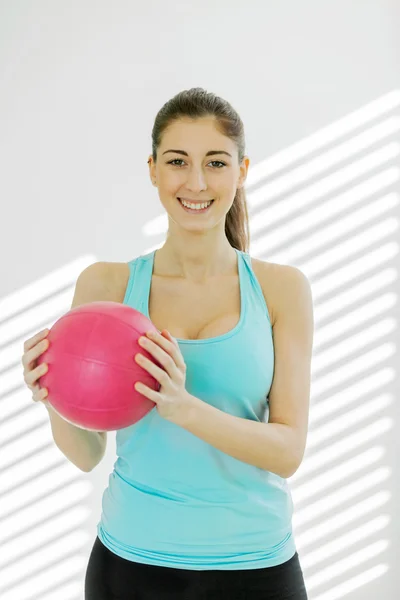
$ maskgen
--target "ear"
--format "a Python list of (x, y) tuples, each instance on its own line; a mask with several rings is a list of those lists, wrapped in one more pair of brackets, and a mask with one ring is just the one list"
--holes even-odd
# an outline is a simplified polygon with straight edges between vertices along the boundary
[(238, 188), (242, 188), (247, 178), (248, 169), (249, 167), (250, 161), (249, 157), (245, 156), (240, 166), (240, 175), (237, 186)]
[(149, 166), (149, 172), (151, 181), (153, 186), (156, 186), (156, 181), (155, 166), (152, 155), (150, 155), (147, 162)]

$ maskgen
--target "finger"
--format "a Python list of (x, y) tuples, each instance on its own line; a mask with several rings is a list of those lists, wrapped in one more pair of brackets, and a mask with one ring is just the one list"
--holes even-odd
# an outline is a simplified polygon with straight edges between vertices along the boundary
[[(42, 363), (42, 364), (38, 366), (32, 370), (25, 373), (24, 378), (25, 381), (28, 386), (34, 386), (37, 380), (48, 371), (48, 367), (47, 363)], [(40, 388), (39, 384), (38, 387)]]
[(154, 402), (156, 404), (158, 403), (160, 396), (160, 394), (149, 388), (143, 384), (139, 382), (136, 382), (134, 386), (137, 391)]
[(173, 340), (172, 340), (170, 335), (167, 330), (163, 330), (161, 333), (162, 336), (166, 339), (172, 343), (173, 343)]
[(26, 370), (30, 370), (33, 366), (34, 361), (42, 354), (46, 351), (49, 346), (49, 342), (48, 339), (44, 339), (39, 342), (23, 355), (22, 359), (22, 363)]
[[(163, 342), (157, 343), (145, 337), (146, 343), (142, 347), (146, 350), (164, 367), (172, 378), (176, 373), (177, 363), (178, 358), (176, 355), (176, 351), (175, 346), (165, 340)], [(164, 346), (165, 350), (160, 346)]]
[(32, 394), (34, 394), (40, 390), (41, 389), (39, 384), (29, 385), (27, 383), (27, 387), (31, 390)]
[[(147, 337), (165, 349), (167, 353), (173, 357), (175, 364), (181, 368), (183, 368), (185, 364), (178, 344), (174, 340), (167, 330), (164, 329), (161, 333), (148, 332)], [(165, 336), (169, 335), (169, 339)]]
[(45, 388), (41, 388), (41, 389), (33, 394), (32, 399), (35, 402), (39, 402), (39, 401), (43, 402), (48, 396), (48, 390)]
[(50, 329), (46, 328), (24, 342), (24, 353), (25, 353), (35, 346), (35, 345), (48, 335)]
[(163, 330), (163, 335), (165, 335), (173, 344), (178, 345), (176, 339), (172, 336), (168, 330)]
[(160, 332), (150, 331), (146, 333), (147, 337), (153, 341), (160, 344), (161, 345), (165, 348), (170, 347), (171, 343), (168, 338), (165, 334), (166, 330), (164, 330)]
[(160, 384), (165, 386), (170, 378), (173, 376), (171, 372), (175, 365), (171, 366), (173, 362), (170, 356), (171, 361), (170, 362), (171, 368), (166, 367), (163, 369), (159, 367), (152, 361), (148, 359), (142, 355), (136, 355), (135, 360), (138, 364), (155, 378)]
[(168, 330), (164, 330), (166, 331), (166, 335), (168, 335), (171, 341), (178, 350), (179, 354), (181, 354), (181, 352), (179, 344), (176, 338), (175, 338), (170, 334)]

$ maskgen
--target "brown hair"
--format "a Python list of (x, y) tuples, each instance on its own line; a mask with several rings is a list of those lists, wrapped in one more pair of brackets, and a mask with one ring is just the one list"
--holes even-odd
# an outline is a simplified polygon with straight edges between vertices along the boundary
[[(234, 141), (238, 146), (239, 163), (241, 163), (245, 154), (245, 140), (243, 123), (236, 111), (227, 101), (201, 88), (193, 88), (188, 90), (181, 91), (166, 103), (157, 114), (152, 131), (152, 153), (153, 161), (156, 162), (157, 152), (164, 130), (174, 121), (185, 117), (193, 119), (212, 116), (216, 119), (216, 124), (221, 133)], [(247, 252), (249, 251), (250, 235), (246, 193), (243, 187), (236, 191), (233, 203), (226, 217), (225, 226), (225, 233), (230, 244), (236, 249)]]

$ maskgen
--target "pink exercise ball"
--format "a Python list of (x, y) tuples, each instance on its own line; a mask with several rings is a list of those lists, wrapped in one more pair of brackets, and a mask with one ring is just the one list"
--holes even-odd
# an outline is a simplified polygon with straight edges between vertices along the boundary
[(135, 362), (134, 356), (139, 352), (161, 368), (164, 368), (154, 357), (138, 344), (139, 338), (151, 330), (158, 331), (149, 319), (140, 312), (126, 305), (110, 301), (97, 301), (73, 308), (54, 323), (48, 334), (49, 347), (38, 359), (37, 364), (48, 363), (48, 371), (39, 380), (40, 386), (48, 389), (48, 395), (46, 400), (60, 416), (72, 424), (84, 429), (96, 431), (108, 431), (117, 430), (131, 425), (138, 421), (157, 405), (134, 389), (135, 382), (139, 381), (157, 392), (161, 386), (157, 380)]

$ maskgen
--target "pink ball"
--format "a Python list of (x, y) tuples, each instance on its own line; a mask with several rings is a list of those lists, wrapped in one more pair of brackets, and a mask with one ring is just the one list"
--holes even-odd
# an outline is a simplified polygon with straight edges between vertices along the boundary
[(134, 424), (154, 408), (156, 404), (135, 390), (134, 384), (139, 381), (157, 392), (161, 386), (157, 380), (135, 362), (134, 356), (139, 352), (161, 368), (164, 368), (154, 357), (138, 344), (138, 339), (149, 331), (158, 331), (149, 319), (140, 312), (126, 305), (110, 301), (98, 301), (73, 308), (54, 323), (48, 335), (49, 347), (38, 359), (37, 364), (48, 363), (48, 371), (39, 380), (40, 386), (48, 389), (48, 395), (46, 399), (56, 412), (69, 422), (84, 429), (98, 431), (106, 431), (117, 430)]

